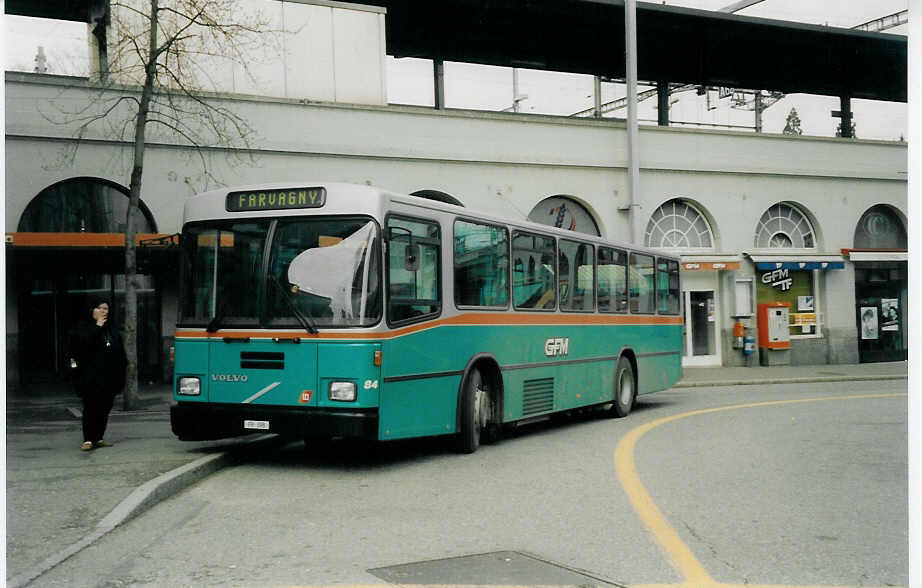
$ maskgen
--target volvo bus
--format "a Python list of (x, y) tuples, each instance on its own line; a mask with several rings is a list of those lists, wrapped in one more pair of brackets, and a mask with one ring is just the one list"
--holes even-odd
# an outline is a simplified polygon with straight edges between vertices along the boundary
[(171, 408), (172, 431), (182, 440), (210, 440), (261, 431), (306, 439), (356, 437), (384, 441), (426, 436), (454, 435), (460, 451), (470, 453), (509, 425), (542, 419), (556, 413), (595, 406), (618, 418), (630, 413), (637, 395), (667, 389), (681, 377), (682, 332), (679, 259), (662, 253), (525, 221), (496, 218), (458, 206), (366, 186), (319, 182), (302, 182), (223, 189), (195, 196), (186, 201), (180, 244), (181, 270), (178, 322), (175, 334), (174, 402)]

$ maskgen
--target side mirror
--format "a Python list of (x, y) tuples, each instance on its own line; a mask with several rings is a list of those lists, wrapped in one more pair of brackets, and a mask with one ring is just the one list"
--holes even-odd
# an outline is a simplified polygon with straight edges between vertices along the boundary
[(405, 250), (404, 263), (404, 268), (406, 271), (415, 272), (419, 269), (420, 257), (420, 249), (418, 244), (412, 243), (407, 245)]
[(419, 268), (420, 249), (418, 244), (414, 242), (412, 232), (408, 229), (401, 227), (391, 227), (388, 233), (389, 241), (393, 241), (396, 237), (396, 233), (406, 233), (407, 237), (407, 243), (404, 255), (404, 270), (412, 272), (416, 272)]

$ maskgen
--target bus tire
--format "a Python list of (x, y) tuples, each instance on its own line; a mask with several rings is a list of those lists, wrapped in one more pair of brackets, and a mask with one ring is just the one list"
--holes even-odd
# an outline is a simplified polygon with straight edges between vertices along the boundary
[(609, 416), (619, 418), (625, 417), (631, 412), (636, 396), (636, 382), (632, 365), (630, 360), (626, 357), (622, 355), (618, 361), (615, 374), (614, 391), (614, 398), (609, 412)]
[(458, 442), (458, 451), (468, 454), (475, 452), (479, 447), (482, 433), (487, 427), (489, 418), (489, 407), (490, 403), (488, 391), (484, 389), (482, 376), (478, 368), (473, 368), (468, 374), (463, 387), (460, 408), (460, 430)]

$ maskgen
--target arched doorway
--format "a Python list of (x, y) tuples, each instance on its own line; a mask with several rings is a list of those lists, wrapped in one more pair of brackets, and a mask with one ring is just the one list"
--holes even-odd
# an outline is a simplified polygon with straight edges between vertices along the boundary
[(867, 209), (857, 223), (854, 235), (854, 248), (849, 254), (855, 266), (856, 323), (858, 332), (859, 362), (903, 361), (907, 359), (908, 351), (907, 323), (908, 279), (906, 255), (907, 235), (903, 220), (898, 212), (890, 206), (880, 204)]
[[(122, 325), (124, 321), (124, 234), (128, 204), (128, 192), (117, 184), (96, 178), (72, 178), (47, 187), (32, 199), (21, 216), (8, 253), (15, 276), (17, 323), (13, 341), (16, 348), (19, 380), (23, 383), (58, 381), (67, 376), (70, 333), (79, 320), (88, 320), (91, 296), (103, 296), (111, 302), (113, 324)], [(139, 377), (145, 380), (159, 380), (161, 371), (160, 298), (152, 275), (141, 273), (139, 277), (138, 304), (138, 357)], [(156, 233), (156, 226), (147, 208), (142, 205), (137, 228), (137, 233)]]
[(683, 266), (682, 294), (684, 322), (682, 366), (717, 366), (722, 364), (720, 272), (713, 263), (686, 263), (696, 254), (704, 259), (713, 259), (715, 236), (710, 222), (701, 207), (684, 198), (674, 198), (663, 203), (651, 215), (645, 230), (644, 243), (647, 247), (660, 248), (683, 256)]

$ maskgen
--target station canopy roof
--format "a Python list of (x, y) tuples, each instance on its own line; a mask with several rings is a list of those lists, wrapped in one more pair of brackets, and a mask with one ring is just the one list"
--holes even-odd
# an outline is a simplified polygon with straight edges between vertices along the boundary
[[(638, 79), (645, 81), (802, 93), (899, 102), (907, 101), (907, 40), (905, 36), (750, 17), (643, 2), (637, 2), (637, 39)], [(399, 56), (598, 75), (614, 79), (625, 78), (624, 0), (366, 0), (351, 3), (386, 7), (387, 54)], [(6, 0), (6, 13), (85, 21), (91, 9), (98, 9), (101, 0)]]
[[(638, 76), (639, 80), (814, 94), (902, 102), (907, 100), (907, 40), (904, 36), (757, 18), (643, 2), (637, 2), (637, 42)], [(361, 3), (387, 7), (387, 53), (396, 57), (414, 57), (599, 75), (616, 79), (625, 78), (624, 0), (445, 0), (422, 2), (415, 0), (366, 0)]]

